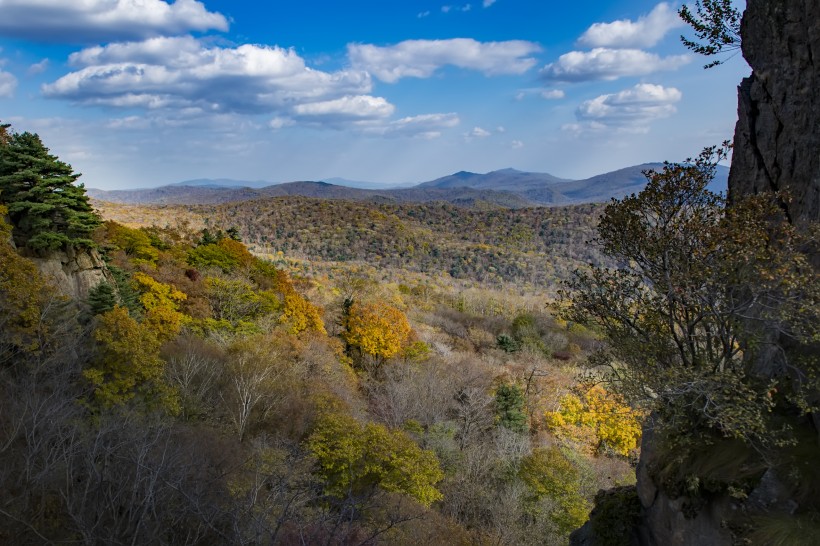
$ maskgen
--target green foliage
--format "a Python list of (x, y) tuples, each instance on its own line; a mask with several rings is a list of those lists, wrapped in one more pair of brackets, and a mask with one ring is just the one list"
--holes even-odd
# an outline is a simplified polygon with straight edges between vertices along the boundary
[(234, 271), (241, 267), (250, 267), (255, 261), (253, 257), (244, 245), (240, 242), (227, 238), (222, 238), (217, 243), (203, 244), (190, 250), (188, 254), (188, 263), (192, 266), (202, 268), (207, 268), (211, 267), (220, 269), (225, 273), (229, 273)]
[(144, 229), (133, 229), (108, 220), (105, 224), (105, 238), (107, 242), (123, 252), (133, 260), (135, 264), (144, 263), (155, 264), (159, 256), (159, 250), (155, 245), (160, 242), (151, 237)]
[(522, 390), (518, 385), (503, 383), (497, 387), (495, 395), (495, 410), (497, 423), (499, 426), (507, 428), (515, 432), (522, 433), (526, 432), (528, 428), (528, 422), (525, 407), (526, 401)]
[(750, 544), (758, 544), (770, 546), (812, 546), (816, 544), (820, 533), (820, 513), (810, 513), (761, 516), (753, 519), (753, 530), (746, 538)]
[(87, 301), (89, 305), (91, 313), (95, 315), (103, 314), (114, 309), (118, 303), (118, 299), (114, 288), (108, 282), (104, 281), (98, 284), (90, 290)]
[(50, 326), (49, 321), (45, 319), (49, 304), (57, 298), (55, 291), (44, 279), (32, 262), (18, 255), (11, 243), (11, 226), (3, 220), (7, 209), (0, 204), (0, 273), (0, 364), (4, 363), (19, 354), (38, 354), (48, 339)]
[(277, 296), (271, 291), (259, 291), (247, 282), (240, 280), (227, 280), (214, 277), (207, 277), (204, 282), (206, 296), (215, 320), (225, 321), (235, 327), (241, 322), (251, 322), (280, 309), (281, 305)]
[(600, 490), (595, 497), (595, 507), (591, 512), (589, 520), (596, 543), (601, 546), (631, 546), (633, 542), (633, 534), (640, 520), (641, 506), (636, 487), (632, 486), (624, 486), (608, 490)]
[(507, 353), (513, 353), (521, 351), (521, 344), (513, 337), (507, 334), (502, 333), (497, 336), (496, 341), (498, 347)]
[(325, 413), (319, 417), (313, 432), (308, 440), (308, 446), (318, 461), (318, 472), (325, 483), (325, 493), (340, 499), (360, 498), (368, 495), (377, 487), (386, 491), (404, 493), (426, 506), (443, 497), (434, 486), (444, 477), (437, 458), (431, 451), (423, 450), (402, 430), (390, 431), (385, 426), (375, 423), (361, 424), (350, 416), (338, 413)]
[(660, 424), (677, 429), (683, 434), (702, 427), (761, 446), (774, 444), (783, 439), (771, 422), (771, 410), (786, 398), (773, 396), (774, 392), (788, 391), (788, 398), (799, 405), (807, 384), (816, 385), (816, 364), (802, 364), (805, 382), (777, 382), (781, 372), (770, 369), (782, 365), (782, 374), (798, 364), (765, 356), (778, 333), (805, 342), (815, 339), (820, 321), (820, 284), (802, 249), (807, 242), (786, 222), (777, 204), (764, 196), (752, 197), (724, 209), (723, 198), (706, 190), (718, 160), (726, 156), (727, 149), (707, 148), (697, 159), (681, 164), (667, 164), (661, 172), (648, 173), (648, 186), (640, 193), (611, 204), (605, 210), (598, 231), (602, 251), (620, 264), (620, 269), (600, 268), (578, 273), (570, 284), (568, 319), (598, 327), (610, 339), (610, 351), (593, 362), (608, 369), (608, 377), (631, 401), (641, 403), (657, 413)]
[(100, 316), (98, 325), (93, 334), (97, 344), (97, 357), (95, 363), (84, 371), (83, 375), (94, 387), (94, 397), (104, 408), (124, 404), (136, 397), (149, 407), (162, 406), (174, 413), (179, 408), (175, 392), (164, 381), (164, 361), (158, 356), (162, 342), (153, 326), (139, 323), (129, 316), (128, 311), (121, 307), (116, 308)]
[[(739, 50), (741, 41), (740, 34), (740, 26), (741, 14), (734, 6), (732, 0), (695, 0), (695, 13), (684, 3), (678, 13), (681, 19), (693, 29), (699, 41), (690, 40), (681, 35), (681, 41), (686, 47), (699, 54), (710, 56), (716, 55), (728, 51)], [(704, 68), (710, 68), (722, 64), (725, 60), (716, 60), (704, 66)]]
[(135, 288), (133, 281), (130, 275), (121, 269), (111, 264), (107, 264), (108, 268), (114, 278), (116, 285), (116, 292), (118, 295), (118, 304), (128, 310), (132, 317), (139, 318), (142, 314), (143, 309), (139, 300), (140, 294)]
[[(548, 517), (562, 534), (566, 535), (583, 524), (587, 519), (590, 507), (589, 503), (581, 494), (581, 473), (567, 456), (557, 447), (536, 449), (521, 461), (519, 476), (527, 486), (530, 494), (528, 499), (529, 509), (532, 515)], [(543, 499), (551, 502), (546, 504), (542, 503)]]
[(82, 185), (74, 184), (80, 175), (75, 173), (70, 166), (49, 153), (37, 134), (25, 132), (5, 136), (6, 143), (0, 147), (0, 203), (5, 204), (14, 229), (14, 237), (20, 244), (39, 251), (56, 250), (70, 245), (81, 246), (92, 246), (91, 233), (101, 222), (89, 203), (88, 198)]

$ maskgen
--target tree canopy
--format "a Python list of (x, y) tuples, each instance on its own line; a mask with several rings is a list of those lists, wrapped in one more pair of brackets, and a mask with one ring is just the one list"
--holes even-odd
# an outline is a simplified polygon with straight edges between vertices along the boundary
[(90, 234), (100, 223), (100, 219), (91, 206), (83, 186), (75, 183), (80, 175), (74, 172), (71, 166), (50, 154), (38, 135), (33, 133), (10, 133), (4, 128), (0, 146), (0, 203), (6, 204), (14, 231), (15, 241), (33, 250), (54, 250), (68, 246), (88, 246), (92, 244)]
[(608, 366), (609, 377), (631, 400), (652, 408), (666, 425), (691, 430), (710, 430), (722, 436), (737, 438), (759, 446), (778, 440), (770, 418), (774, 406), (809, 408), (806, 395), (816, 378), (816, 363), (791, 361), (778, 342), (779, 334), (800, 341), (816, 340), (818, 333), (818, 282), (804, 252), (805, 244), (770, 196), (754, 196), (725, 209), (723, 196), (706, 191), (718, 161), (726, 156), (729, 147), (711, 148), (682, 164), (668, 164), (659, 172), (647, 172), (648, 183), (644, 191), (608, 205), (597, 230), (602, 251), (620, 265), (616, 268), (599, 267), (579, 274), (569, 284), (572, 289), (568, 318), (600, 328), (610, 340), (609, 349), (592, 362)]

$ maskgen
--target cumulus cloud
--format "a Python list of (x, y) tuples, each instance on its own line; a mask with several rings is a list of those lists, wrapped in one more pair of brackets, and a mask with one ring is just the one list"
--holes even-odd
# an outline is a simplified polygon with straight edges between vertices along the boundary
[(50, 63), (49, 59), (46, 58), (37, 63), (32, 64), (28, 69), (27, 72), (28, 75), (34, 75), (39, 74), (45, 71), (48, 67)]
[(86, 43), (98, 41), (117, 41), (139, 39), (157, 36), (180, 35), (191, 31), (228, 30), (228, 21), (222, 14), (208, 11), (202, 2), (195, 0), (177, 0), (171, 3), (161, 0), (87, 0), (77, 1), (55, 0), (1, 0), (0, 5), (0, 34), (39, 41), (65, 41), (73, 43)]
[(685, 25), (673, 7), (667, 3), (659, 3), (649, 14), (639, 17), (637, 21), (625, 19), (606, 23), (596, 23), (589, 27), (581, 36), (578, 41), (581, 45), (589, 47), (613, 47), (618, 48), (641, 47), (650, 47), (656, 45), (670, 30)]
[(565, 91), (558, 89), (552, 89), (550, 90), (546, 90), (541, 92), (540, 94), (542, 98), (548, 100), (552, 100), (563, 99), (565, 96)]
[(480, 127), (476, 126), (466, 135), (470, 137), (483, 138), (489, 137), (492, 134), (488, 131)]
[(408, 40), (392, 46), (383, 47), (367, 44), (348, 44), (348, 55), (353, 66), (358, 69), (367, 71), (382, 81), (392, 83), (406, 77), (426, 78), (432, 76), (441, 67), (449, 65), (481, 72), (489, 76), (505, 74), (522, 74), (534, 66), (536, 61), (531, 55), (541, 50), (537, 44), (525, 41), (483, 42), (465, 38), (443, 40)]
[(17, 78), (11, 73), (0, 70), (0, 98), (9, 98), (13, 97), (15, 90), (17, 86)]
[(576, 117), (580, 123), (567, 125), (564, 128), (572, 131), (617, 129), (632, 132), (646, 132), (651, 121), (670, 116), (676, 112), (675, 104), (681, 100), (682, 94), (677, 88), (642, 83), (617, 93), (601, 95), (593, 99), (583, 102), (576, 111)]
[(664, 70), (673, 70), (691, 61), (689, 55), (682, 55), (662, 57), (656, 54), (636, 49), (621, 49), (595, 48), (590, 51), (573, 51), (560, 56), (556, 62), (546, 65), (541, 71), (541, 75), (545, 80), (556, 81), (577, 82), (595, 80), (614, 80), (621, 77), (645, 75)]
[(395, 107), (383, 98), (364, 95), (357, 96), (347, 96), (332, 100), (295, 105), (292, 112), (297, 116), (317, 119), (352, 120), (388, 118), (393, 114)]
[(192, 37), (154, 38), (143, 41), (88, 48), (72, 55), (69, 60), (76, 70), (43, 87), (44, 96), (70, 100), (79, 104), (151, 109), (166, 108), (193, 108), (212, 113), (232, 112), (257, 113), (292, 110), (296, 105), (320, 102), (367, 94), (373, 88), (369, 74), (358, 70), (344, 70), (330, 73), (309, 68), (294, 51), (273, 46), (243, 45), (232, 48), (207, 47)]
[(487, 8), (493, 5), (496, 1), (497, 0), (483, 0), (483, 7), (486, 8)]
[(458, 115), (454, 113), (434, 113), (405, 117), (380, 126), (371, 127), (368, 132), (380, 134), (387, 136), (408, 136), (427, 139), (431, 139), (439, 137), (443, 129), (456, 127), (460, 122)]

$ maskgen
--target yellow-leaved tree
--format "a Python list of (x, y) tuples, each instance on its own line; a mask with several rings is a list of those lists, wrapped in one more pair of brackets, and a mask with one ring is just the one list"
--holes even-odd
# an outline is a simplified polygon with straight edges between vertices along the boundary
[(405, 315), (398, 309), (379, 300), (378, 302), (363, 304), (355, 302), (348, 306), (345, 321), (345, 331), (342, 335), (348, 344), (359, 348), (364, 354), (383, 359), (392, 357), (398, 354), (407, 346), (412, 330)]
[(133, 275), (134, 282), (141, 293), (139, 299), (146, 311), (143, 325), (154, 329), (155, 335), (163, 342), (171, 339), (178, 334), (183, 324), (189, 318), (179, 311), (179, 304), (188, 298), (185, 293), (168, 284), (162, 283), (143, 273), (138, 272)]
[(545, 413), (547, 426), (553, 433), (587, 445), (593, 452), (605, 452), (610, 451), (618, 455), (626, 456), (637, 447), (641, 437), (641, 415), (627, 405), (621, 396), (609, 392), (597, 385), (587, 389), (578, 389), (578, 393), (570, 393), (561, 398), (559, 410)]

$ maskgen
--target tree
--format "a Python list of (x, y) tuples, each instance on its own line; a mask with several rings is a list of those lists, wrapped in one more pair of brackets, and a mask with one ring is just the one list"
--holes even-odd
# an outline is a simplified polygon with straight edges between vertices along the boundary
[(527, 417), (525, 411), (525, 397), (520, 387), (514, 384), (501, 383), (496, 390), (495, 399), (495, 408), (498, 425), (509, 429), (515, 432), (523, 433), (528, 429)]
[(534, 516), (544, 515), (556, 526), (561, 534), (565, 536), (585, 522), (590, 508), (588, 501), (581, 494), (581, 473), (567, 456), (557, 446), (549, 448), (538, 448), (522, 460), (519, 475), (529, 489), (528, 509)]
[(74, 184), (80, 175), (73, 172), (72, 167), (49, 153), (37, 134), (23, 132), (4, 136), (5, 144), (0, 146), (0, 202), (7, 205), (16, 240), (22, 245), (41, 251), (54, 250), (68, 246), (92, 246), (90, 234), (100, 223), (100, 219), (91, 206), (82, 184)]
[(406, 317), (400, 310), (383, 302), (364, 304), (353, 302), (347, 309), (347, 315), (345, 319), (346, 330), (343, 335), (348, 344), (359, 348), (364, 353), (371, 356), (384, 359), (397, 355), (405, 346), (410, 337), (411, 329)]
[[(695, 0), (695, 14), (685, 4), (681, 6), (678, 13), (682, 20), (691, 26), (700, 42), (690, 40), (681, 35), (681, 41), (686, 47), (699, 54), (710, 56), (716, 55), (728, 51), (736, 51), (740, 49), (740, 22), (741, 16), (739, 12), (733, 5), (733, 0)], [(710, 68), (722, 64), (726, 60), (716, 60), (704, 66), (704, 68)]]
[(577, 274), (570, 284), (568, 319), (598, 327), (609, 338), (609, 350), (597, 355), (592, 363), (608, 369), (607, 377), (632, 403), (639, 403), (656, 413), (660, 425), (680, 433), (669, 437), (691, 438), (694, 430), (739, 439), (759, 448), (781, 440), (773, 424), (771, 411), (779, 403), (785, 412), (796, 403), (804, 412), (811, 407), (807, 395), (817, 383), (816, 362), (798, 364), (785, 357), (763, 358), (773, 369), (759, 370), (760, 355), (786, 355), (771, 332), (803, 340), (818, 339), (820, 284), (803, 251), (807, 243), (786, 220), (776, 202), (766, 195), (748, 198), (726, 209), (722, 197), (706, 190), (718, 160), (725, 157), (729, 148), (713, 148), (682, 164), (666, 164), (660, 172), (647, 172), (648, 186), (641, 193), (607, 205), (597, 230), (602, 252), (619, 264), (618, 268), (597, 268)]
[(360, 499), (374, 493), (375, 487), (387, 491), (407, 494), (426, 506), (442, 498), (442, 494), (433, 486), (444, 477), (438, 460), (432, 451), (422, 449), (403, 431), (391, 431), (383, 425), (372, 423), (362, 425), (353, 418), (345, 414), (328, 412), (320, 416), (313, 433), (308, 440), (308, 446), (317, 459), (320, 475), (325, 482), (325, 493), (341, 500), (351, 500)]
[(584, 389), (579, 389), (578, 393), (570, 393), (561, 398), (559, 410), (545, 413), (547, 424), (551, 431), (561, 437), (568, 437), (575, 441), (587, 442), (593, 452), (610, 452), (624, 457), (637, 448), (641, 437), (641, 423), (640, 414), (628, 406), (619, 395), (608, 392), (599, 385)]
[(92, 383), (96, 400), (105, 408), (124, 404), (137, 397), (148, 406), (163, 406), (173, 412), (179, 408), (176, 394), (165, 382), (164, 374), (165, 364), (159, 354), (162, 342), (153, 327), (138, 322), (129, 316), (128, 311), (120, 306), (100, 316), (98, 325), (93, 334), (97, 344), (97, 357), (95, 363), (84, 371), (83, 375)]

